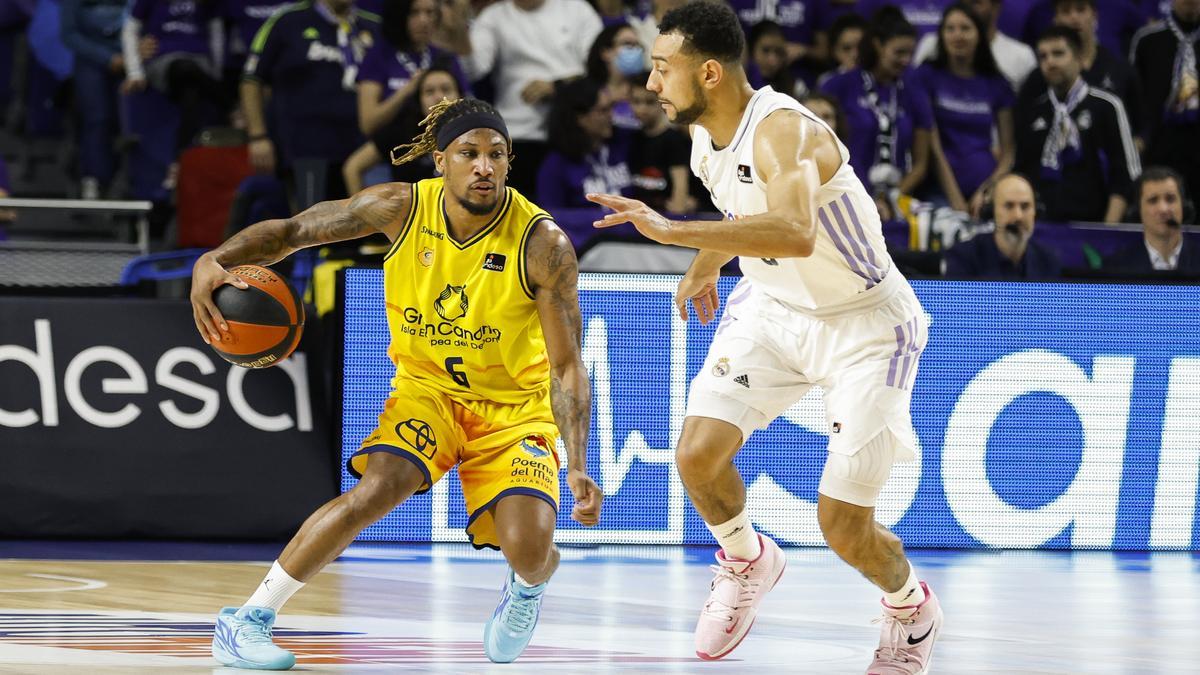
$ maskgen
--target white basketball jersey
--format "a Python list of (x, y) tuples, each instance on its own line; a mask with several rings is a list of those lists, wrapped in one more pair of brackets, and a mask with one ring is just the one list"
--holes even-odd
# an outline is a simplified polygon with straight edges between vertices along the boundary
[[(804, 309), (828, 309), (853, 300), (856, 295), (879, 284), (892, 271), (892, 261), (887, 251), (876, 205), (850, 166), (848, 149), (837, 139), (842, 164), (834, 176), (817, 190), (816, 243), (810, 257), (767, 259), (741, 257), (739, 263), (744, 275), (761, 291), (789, 305)], [(789, 96), (765, 87), (755, 93), (748, 104), (732, 142), (726, 148), (715, 150), (708, 131), (694, 125), (691, 168), (708, 189), (713, 203), (727, 218), (736, 219), (768, 211), (766, 185), (755, 169), (754, 139), (759, 123), (770, 114), (781, 109), (795, 110), (834, 135), (820, 118)]]

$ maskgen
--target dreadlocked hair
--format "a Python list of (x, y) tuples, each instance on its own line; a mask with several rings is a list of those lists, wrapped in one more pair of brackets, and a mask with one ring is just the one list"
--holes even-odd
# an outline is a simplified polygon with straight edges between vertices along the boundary
[[(463, 98), (452, 101), (445, 99), (430, 107), (428, 114), (419, 124), (423, 131), (410, 143), (400, 145), (392, 149), (392, 164), (398, 166), (420, 158), (437, 149), (437, 134), (444, 124), (465, 115), (480, 112), (498, 114), (493, 106), (483, 101), (472, 98)], [(399, 152), (404, 153), (397, 158)]]

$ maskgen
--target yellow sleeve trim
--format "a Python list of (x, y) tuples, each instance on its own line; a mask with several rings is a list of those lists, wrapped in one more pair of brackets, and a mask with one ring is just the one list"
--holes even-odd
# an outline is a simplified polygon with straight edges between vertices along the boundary
[(528, 271), (526, 263), (526, 257), (528, 242), (537, 224), (543, 220), (551, 220), (551, 216), (545, 212), (538, 212), (531, 219), (527, 225), (518, 250), (518, 269), (519, 277), (522, 289), (530, 299), (535, 299), (532, 282), (528, 279)]
[(415, 221), (419, 206), (419, 195), (420, 191), (417, 183), (411, 183), (411, 190), (412, 199), (409, 213), (406, 218), (402, 230), (384, 258), (385, 262), (393, 256), (402, 244)]

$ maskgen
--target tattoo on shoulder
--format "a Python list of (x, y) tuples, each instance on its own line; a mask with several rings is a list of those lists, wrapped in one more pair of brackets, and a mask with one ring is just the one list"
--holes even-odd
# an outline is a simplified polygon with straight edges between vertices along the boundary
[(533, 234), (527, 254), (527, 262), (530, 273), (530, 279), (539, 305), (560, 318), (566, 331), (566, 335), (571, 342), (579, 344), (582, 333), (582, 320), (578, 297), (578, 263), (573, 246), (565, 234), (553, 222), (545, 221), (537, 225), (538, 230)]
[(533, 233), (528, 253), (529, 257), (529, 267), (533, 274), (531, 280), (537, 288), (560, 288), (564, 287), (575, 288), (578, 275), (578, 261), (572, 244), (567, 236), (552, 221), (544, 220), (534, 226), (538, 229)]
[(394, 234), (392, 225), (407, 214), (407, 206), (410, 200), (408, 192), (382, 186), (362, 191), (350, 199), (318, 203), (294, 218), (297, 225), (297, 234), (300, 245), (322, 244), (358, 238), (382, 231), (391, 238)]
[(413, 185), (405, 183), (393, 183), (362, 191), (350, 199), (349, 210), (355, 213), (364, 225), (374, 230), (383, 232), (394, 239), (411, 207)]

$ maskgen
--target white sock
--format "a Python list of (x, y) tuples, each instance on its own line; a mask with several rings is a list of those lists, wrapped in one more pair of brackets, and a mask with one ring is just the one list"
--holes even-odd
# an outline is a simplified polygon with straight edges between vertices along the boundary
[(280, 565), (277, 559), (260, 585), (245, 604), (249, 606), (268, 607), (278, 612), (293, 594), (302, 588), (305, 584), (292, 578)]
[(727, 557), (735, 558), (739, 560), (750, 561), (757, 559), (761, 552), (761, 542), (749, 519), (745, 509), (741, 513), (730, 520), (719, 525), (705, 524), (708, 528), (724, 551)]
[(915, 607), (925, 600), (925, 593), (919, 582), (914, 568), (909, 562), (909, 574), (907, 580), (901, 588), (894, 592), (884, 592), (884, 599), (887, 605), (893, 608)]

